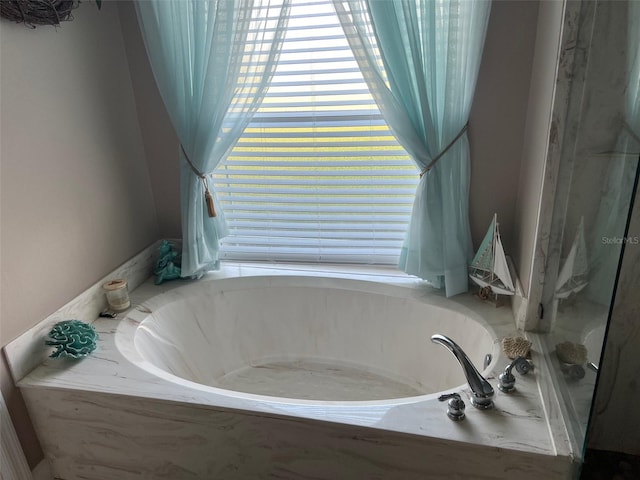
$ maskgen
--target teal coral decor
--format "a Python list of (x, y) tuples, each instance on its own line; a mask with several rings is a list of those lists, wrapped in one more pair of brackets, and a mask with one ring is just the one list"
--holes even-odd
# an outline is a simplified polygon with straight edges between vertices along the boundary
[(49, 357), (55, 358), (68, 356), (74, 358), (80, 358), (88, 355), (96, 349), (96, 343), (98, 335), (93, 326), (79, 320), (65, 320), (57, 323), (49, 333), (48, 336), (53, 340), (47, 340), (45, 345), (51, 345), (57, 348)]
[(166, 240), (163, 240), (159, 249), (159, 255), (154, 272), (156, 277), (155, 284), (158, 285), (168, 280), (178, 279), (181, 275), (181, 257), (175, 249), (173, 244), (172, 244)]

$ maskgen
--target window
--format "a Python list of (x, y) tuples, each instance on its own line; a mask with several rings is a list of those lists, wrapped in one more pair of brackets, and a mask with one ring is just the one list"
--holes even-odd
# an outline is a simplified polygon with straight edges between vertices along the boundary
[(330, 1), (294, 0), (288, 30), (276, 72), (263, 103), (230, 155), (214, 172), (215, 188), (231, 232), (221, 243), (221, 258), (236, 260), (266, 260), (389, 264), (396, 263), (408, 223), (418, 179), (417, 167), (389, 130), (367, 88)]

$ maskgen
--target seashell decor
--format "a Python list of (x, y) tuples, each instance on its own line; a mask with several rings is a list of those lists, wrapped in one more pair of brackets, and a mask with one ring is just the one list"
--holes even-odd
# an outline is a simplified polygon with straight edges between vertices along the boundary
[(65, 357), (80, 358), (88, 355), (96, 349), (97, 343), (98, 335), (93, 326), (79, 320), (67, 320), (56, 323), (48, 335), (52, 340), (46, 340), (46, 345), (56, 346), (56, 350), (49, 356), (52, 358)]
[(530, 341), (523, 337), (507, 337), (502, 339), (502, 344), (503, 350), (507, 357), (512, 360), (520, 356), (527, 358), (531, 357), (530, 356), (530, 351), (532, 344)]

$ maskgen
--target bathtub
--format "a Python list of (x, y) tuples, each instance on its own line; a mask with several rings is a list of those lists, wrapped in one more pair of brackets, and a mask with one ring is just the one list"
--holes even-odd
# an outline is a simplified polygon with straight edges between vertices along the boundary
[[(94, 323), (100, 337), (97, 351), (81, 361), (48, 360), (18, 382), (55, 477), (66, 479), (259, 479), (266, 478), (307, 479), (365, 478), (370, 479), (479, 478), (570, 479), (575, 466), (548, 415), (549, 408), (537, 373), (517, 378), (517, 392), (508, 395), (498, 391), (496, 378), (508, 360), (500, 353), (499, 338), (516, 333), (510, 310), (485, 304), (470, 294), (448, 299), (418, 280), (406, 276), (303, 269), (227, 265), (219, 272), (209, 273), (202, 280), (154, 285), (151, 279), (130, 293), (132, 308), (115, 319), (98, 319)], [(495, 388), (495, 409), (484, 411), (471, 407), (468, 388), (457, 360), (445, 348), (429, 341), (435, 332), (455, 339)], [(457, 392), (467, 401), (466, 419), (455, 423), (446, 416), (447, 404), (438, 400), (439, 394)], [(490, 365), (482, 366), (487, 354), (493, 355)]]
[[(485, 357), (497, 355), (495, 336), (482, 319), (449, 307), (412, 299), (405, 289), (384, 288), (371, 282), (346, 279), (333, 279), (292, 276), (283, 277), (263, 276), (198, 283), (176, 291), (174, 295), (152, 299), (145, 303), (150, 312), (133, 333), (133, 348), (122, 349), (134, 363), (155, 375), (186, 385), (208, 386), (213, 392), (260, 399), (265, 401), (330, 404), (345, 402), (415, 402), (447, 392), (464, 388), (465, 379), (460, 366), (447, 350), (430, 343), (430, 336), (437, 333), (453, 338), (481, 370)], [(121, 345), (131, 341), (130, 332), (122, 329), (116, 339)]]

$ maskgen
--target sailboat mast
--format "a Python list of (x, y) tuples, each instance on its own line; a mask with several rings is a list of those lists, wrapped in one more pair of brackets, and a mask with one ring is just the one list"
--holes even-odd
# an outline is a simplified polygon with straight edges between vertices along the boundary
[(495, 270), (496, 254), (496, 245), (498, 228), (497, 217), (497, 213), (494, 213), (494, 221), (493, 219), (494, 228), (492, 244), (492, 260), (493, 264), (492, 265), (490, 278), (492, 283), (495, 278), (494, 274)]

